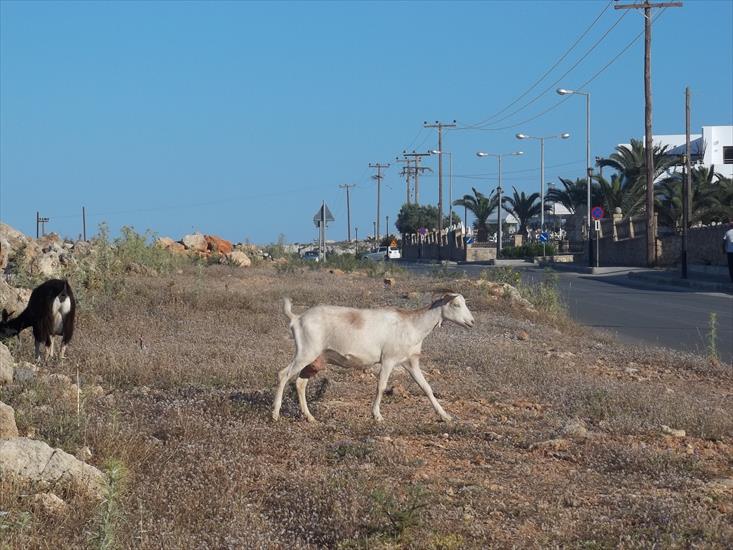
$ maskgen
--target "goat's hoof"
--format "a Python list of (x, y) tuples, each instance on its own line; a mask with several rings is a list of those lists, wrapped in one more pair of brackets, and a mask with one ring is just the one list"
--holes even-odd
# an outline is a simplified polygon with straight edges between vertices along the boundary
[(450, 423), (454, 420), (453, 419), (451, 416), (447, 415), (445, 416), (441, 416), (441, 420), (446, 423)]
[(272, 420), (274, 421), (278, 421), (279, 419), (279, 414), (275, 413), (273, 413), (272, 416)]
[(311, 416), (307, 416), (306, 418), (307, 422), (311, 424), (316, 424), (318, 421), (314, 418), (316, 417)]
[(384, 422), (384, 418), (380, 415), (374, 415), (374, 420), (377, 422)]

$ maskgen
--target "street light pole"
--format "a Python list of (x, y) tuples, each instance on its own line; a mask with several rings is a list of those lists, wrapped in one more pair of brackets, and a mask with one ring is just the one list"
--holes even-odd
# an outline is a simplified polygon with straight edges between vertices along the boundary
[(591, 181), (593, 170), (590, 159), (590, 93), (579, 91), (560, 88), (556, 90), (559, 95), (578, 95), (585, 96), (586, 100), (586, 167), (587, 195), (586, 222), (588, 242), (588, 256), (589, 266), (593, 267), (593, 241), (591, 237)]
[(499, 184), (497, 190), (498, 203), (497, 226), (497, 243), (496, 250), (497, 260), (501, 252), (502, 246), (501, 210), (502, 208), (502, 160), (504, 156), (520, 156), (524, 154), (521, 150), (516, 152), (499, 154), (483, 152), (478, 152), (475, 154), (479, 157), (494, 157), (498, 159), (498, 180)]
[(526, 139), (531, 139), (538, 140), (540, 143), (541, 158), (540, 175), (540, 187), (541, 209), (541, 232), (543, 232), (545, 227), (544, 219), (545, 203), (545, 196), (544, 187), (545, 183), (544, 170), (544, 143), (546, 139), (555, 139), (553, 138), (567, 139), (570, 137), (570, 133), (563, 133), (558, 135), (544, 136), (539, 137), (527, 135), (522, 133), (517, 133), (516, 138), (521, 140)]

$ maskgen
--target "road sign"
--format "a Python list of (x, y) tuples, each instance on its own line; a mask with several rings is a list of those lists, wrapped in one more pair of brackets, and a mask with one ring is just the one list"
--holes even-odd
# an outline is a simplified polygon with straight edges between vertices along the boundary
[(539, 237), (539, 241), (543, 243), (545, 243), (549, 241), (549, 234), (546, 232), (542, 232)]
[(595, 220), (599, 220), (605, 217), (605, 213), (604, 209), (600, 206), (596, 206), (592, 208), (591, 213), (591, 217)]
[(594, 221), (595, 229), (596, 232), (600, 232), (601, 228), (601, 223), (599, 219), (595, 219)]
[(418, 229), (418, 233), (423, 236), (427, 234), (428, 230), (426, 229), (428, 228), (422, 227)]
[(324, 220), (324, 208), (325, 210), (325, 222), (330, 222), (335, 221), (335, 219), (325, 203), (316, 213), (313, 217), (313, 221), (316, 227), (318, 227), (320, 223)]
[(398, 244), (396, 240), (395, 239), (392, 239), (391, 243), (390, 241), (390, 247), (393, 248), (397, 248)]

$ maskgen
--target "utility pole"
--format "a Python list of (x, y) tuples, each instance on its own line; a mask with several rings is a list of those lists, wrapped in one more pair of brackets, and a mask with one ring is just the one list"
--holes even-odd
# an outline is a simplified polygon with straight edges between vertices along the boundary
[(349, 192), (350, 188), (355, 187), (355, 184), (343, 184), (338, 187), (346, 190), (347, 210), (348, 238), (348, 242), (351, 242), (351, 235), (350, 212), (350, 196)]
[(403, 163), (406, 165), (402, 167), (402, 169), (399, 175), (405, 177), (406, 183), (406, 204), (410, 204), (411, 199), (410, 186), (411, 175), (412, 171), (410, 165), (412, 161), (406, 158), (402, 159), (395, 157), (395, 163)]
[[(438, 201), (438, 235), (442, 242), (443, 191), (442, 180), (442, 153), (438, 157), (439, 170)], [(444, 128), (456, 127), (456, 122), (454, 119), (452, 123), (444, 123), (437, 121), (433, 124), (424, 123), (424, 128), (438, 128), (438, 151), (442, 152), (442, 133)]]
[(385, 164), (377, 163), (370, 163), (368, 167), (377, 169), (377, 174), (371, 177), (377, 181), (377, 209), (375, 227), (375, 239), (378, 240), (380, 232), (380, 214), (381, 192), (381, 180), (383, 179), (382, 170), (387, 168), (391, 165), (389, 163)]
[(358, 227), (355, 227), (355, 255), (358, 256)]
[(419, 165), (422, 157), (430, 156), (430, 153), (418, 153), (413, 150), (411, 154), (403, 150), (403, 155), (408, 161), (408, 168), (410, 159), (414, 162), (414, 166), (410, 167), (411, 172), (414, 176), (414, 200), (415, 204), (419, 204), (419, 177), (420, 173), (432, 171), (429, 167), (423, 167)]
[(85, 208), (86, 207), (82, 206), (82, 211), (83, 231), (83, 240), (85, 241), (87, 240), (86, 235), (86, 213)]
[(688, 243), (688, 233), (690, 206), (691, 190), (691, 157), (690, 134), (690, 89), (686, 86), (685, 93), (685, 109), (686, 131), (686, 146), (684, 164), (684, 181), (682, 182), (683, 190), (683, 205), (682, 242), (681, 261), (682, 271), (682, 278), (687, 280), (688, 274), (688, 259), (687, 255)]
[(647, 242), (647, 264), (652, 267), (656, 262), (656, 227), (654, 219), (654, 170), (653, 147), (652, 116), (651, 60), (652, 9), (657, 8), (682, 7), (682, 2), (662, 2), (658, 3), (645, 2), (636, 4), (615, 5), (614, 9), (644, 9), (644, 27), (645, 38), (644, 69), (645, 109), (645, 155), (647, 190), (646, 197), (646, 204), (647, 218), (646, 222)]
[[(39, 212), (37, 210), (36, 215), (36, 236), (37, 240), (40, 236), (45, 236), (45, 224), (50, 221), (50, 217), (41, 217)], [(40, 227), (40, 232), (38, 231)]]
[(385, 237), (389, 237), (390, 233), (389, 228), (389, 215), (387, 215), (386, 218)]

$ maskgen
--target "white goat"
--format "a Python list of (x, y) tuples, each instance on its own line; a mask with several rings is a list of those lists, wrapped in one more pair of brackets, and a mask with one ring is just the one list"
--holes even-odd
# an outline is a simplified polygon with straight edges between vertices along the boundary
[(274, 402), (273, 419), (278, 420), (284, 389), (287, 382), (298, 376), (296, 386), (301, 411), (309, 422), (315, 421), (307, 406), (305, 390), (309, 377), (329, 363), (346, 367), (361, 367), (381, 364), (381, 368), (376, 397), (371, 410), (376, 421), (383, 421), (379, 404), (394, 366), (404, 365), (415, 381), (425, 393), (439, 416), (445, 421), (451, 421), (450, 417), (437, 401), (419, 366), (419, 361), (423, 339), (446, 319), (466, 328), (474, 326), (474, 319), (462, 295), (450, 293), (433, 302), (430, 306), (418, 310), (410, 311), (395, 309), (361, 309), (324, 305), (314, 306), (300, 315), (292, 314), (292, 305), (289, 297), (284, 299), (284, 312), (290, 319), (290, 328), (295, 339), (296, 351), (293, 361), (279, 372), (279, 382)]

